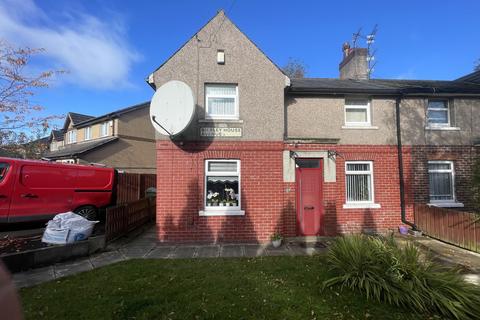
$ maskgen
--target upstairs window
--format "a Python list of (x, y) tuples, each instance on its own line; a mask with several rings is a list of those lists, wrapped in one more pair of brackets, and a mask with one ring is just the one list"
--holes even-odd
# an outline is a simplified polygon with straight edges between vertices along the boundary
[(67, 143), (72, 144), (70, 143), (75, 143), (77, 140), (77, 134), (76, 130), (71, 130), (67, 132)]
[(350, 161), (345, 163), (346, 169), (346, 203), (373, 203), (373, 163), (370, 161)]
[(206, 210), (217, 210), (226, 211), (239, 210), (241, 206), (240, 205), (240, 160), (206, 160), (205, 167), (205, 204)]
[(100, 133), (101, 137), (104, 137), (108, 135), (108, 122), (105, 122), (101, 124)]
[(371, 126), (370, 107), (370, 103), (369, 99), (355, 98), (345, 98), (345, 126)]
[(238, 89), (237, 85), (229, 84), (207, 84), (205, 87), (205, 97), (206, 119), (239, 119), (238, 100)]
[(87, 127), (83, 130), (85, 130), (85, 140), (89, 140), (92, 139), (92, 131), (91, 129), (93, 128), (89, 127)]
[(429, 186), (430, 202), (455, 202), (454, 193), (454, 167), (452, 161), (429, 161), (428, 164)]
[(429, 100), (427, 110), (427, 122), (428, 126), (437, 127), (443, 127), (450, 126), (449, 105), (447, 100)]

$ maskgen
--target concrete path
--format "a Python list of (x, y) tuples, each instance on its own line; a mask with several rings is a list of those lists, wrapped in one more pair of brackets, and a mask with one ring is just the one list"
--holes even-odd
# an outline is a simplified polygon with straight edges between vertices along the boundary
[(174, 259), (232, 257), (284, 256), (309, 255), (325, 252), (326, 248), (311, 246), (302, 246), (298, 243), (290, 243), (282, 245), (280, 248), (274, 248), (268, 245), (250, 244), (229, 244), (207, 245), (184, 244), (180, 245), (167, 245), (157, 242), (155, 231), (153, 228), (146, 231), (135, 239), (115, 243), (107, 247), (107, 251), (87, 257), (55, 264), (47, 267), (34, 269), (23, 272), (13, 274), (13, 281), (18, 288), (27, 287), (82, 272), (87, 271), (121, 261), (140, 258), (149, 259)]
[(454, 268), (459, 268), (467, 281), (475, 284), (480, 285), (480, 254), (454, 246), (426, 236), (419, 237), (405, 236), (397, 236), (397, 241), (404, 243), (409, 240), (413, 241), (414, 244), (426, 252), (436, 261), (446, 266)]

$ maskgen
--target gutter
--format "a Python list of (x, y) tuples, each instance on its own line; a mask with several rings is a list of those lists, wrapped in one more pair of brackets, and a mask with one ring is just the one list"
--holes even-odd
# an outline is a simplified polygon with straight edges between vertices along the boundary
[(396, 114), (397, 144), (398, 168), (399, 173), (400, 191), (401, 218), (402, 223), (410, 226), (413, 230), (417, 230), (416, 224), (411, 222), (406, 219), (405, 190), (404, 179), (403, 162), (402, 143), (401, 136), (400, 105), (403, 95), (401, 95), (396, 98), (395, 106)]

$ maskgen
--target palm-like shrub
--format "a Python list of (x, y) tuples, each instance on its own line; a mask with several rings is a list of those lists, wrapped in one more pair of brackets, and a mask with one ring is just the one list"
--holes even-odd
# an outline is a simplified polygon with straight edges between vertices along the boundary
[(404, 247), (399, 247), (392, 237), (384, 238), (361, 235), (352, 235), (337, 239), (331, 247), (328, 256), (328, 261), (334, 276), (324, 282), (324, 288), (337, 285), (343, 288), (347, 287), (362, 292), (368, 298), (412, 309), (420, 313), (437, 313), (452, 319), (480, 319), (480, 288), (472, 284), (465, 282), (457, 270), (448, 269), (434, 262), (428, 257), (420, 257), (420, 253), (414, 245), (408, 244)]

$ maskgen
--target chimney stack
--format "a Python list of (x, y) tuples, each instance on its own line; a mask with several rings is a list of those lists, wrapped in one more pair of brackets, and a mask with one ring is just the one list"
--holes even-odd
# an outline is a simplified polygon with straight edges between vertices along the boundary
[(368, 64), (367, 60), (368, 52), (367, 48), (350, 48), (349, 42), (345, 42), (342, 47), (343, 55), (343, 60), (339, 66), (340, 75), (340, 79), (369, 79)]

